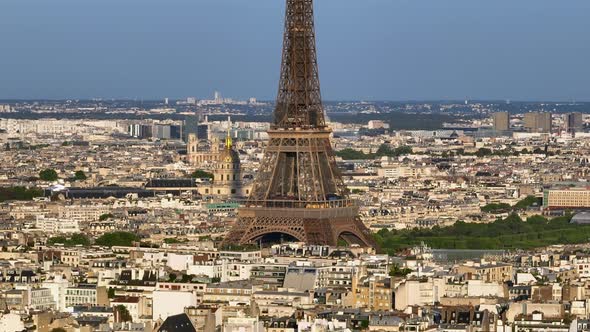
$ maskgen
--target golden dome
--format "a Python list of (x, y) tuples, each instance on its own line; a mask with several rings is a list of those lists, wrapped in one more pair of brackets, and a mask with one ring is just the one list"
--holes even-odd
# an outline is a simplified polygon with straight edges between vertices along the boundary
[(233, 149), (233, 146), (231, 137), (228, 129), (228, 133), (227, 135), (225, 144), (225, 148), (220, 154), (220, 160), (221, 162), (232, 163), (240, 163), (240, 160), (238, 152)]
[(226, 148), (221, 152), (220, 156), (220, 160), (221, 162), (232, 163), (240, 163), (239, 153), (232, 148)]

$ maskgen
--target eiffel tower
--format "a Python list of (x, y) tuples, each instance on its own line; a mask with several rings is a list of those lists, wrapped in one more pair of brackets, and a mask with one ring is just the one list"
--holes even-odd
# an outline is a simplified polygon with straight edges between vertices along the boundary
[(279, 89), (273, 121), (268, 132), (269, 141), (249, 197), (242, 208), (238, 209), (238, 220), (224, 240), (224, 244), (242, 244), (281, 238), (287, 238), (311, 244), (336, 245), (340, 239), (350, 244), (356, 243), (365, 246), (375, 246), (370, 232), (358, 217), (358, 205), (351, 199), (337, 167), (330, 141), (331, 130), (326, 125), (321, 98), (316, 51), (313, 6), (313, 0), (287, 0), (283, 50)]

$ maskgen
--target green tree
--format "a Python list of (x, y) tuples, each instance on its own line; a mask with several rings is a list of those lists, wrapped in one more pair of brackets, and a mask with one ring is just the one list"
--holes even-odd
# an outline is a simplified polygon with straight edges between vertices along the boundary
[(68, 247), (80, 245), (85, 246), (90, 246), (91, 243), (89, 238), (85, 234), (77, 233), (72, 235), (68, 238), (64, 236), (58, 236), (52, 237), (47, 240), (47, 245), (62, 244)]
[(50, 331), (53, 332), (67, 332), (65, 329), (61, 328), (54, 328)]
[(176, 238), (165, 238), (163, 241), (164, 243), (169, 244), (176, 244), (185, 242), (186, 241), (182, 241)]
[(492, 150), (488, 148), (481, 148), (476, 152), (476, 156), (481, 157), (488, 156), (492, 155)]
[(534, 204), (539, 204), (540, 206), (540, 199), (534, 196), (527, 196), (527, 197), (523, 199), (516, 203), (513, 207), (514, 209), (523, 210), (533, 205)]
[(128, 310), (124, 305), (117, 305), (115, 308), (116, 312), (118, 313), (120, 322), (128, 322), (132, 321), (132, 319), (131, 315)]
[(360, 322), (360, 328), (363, 329), (368, 329), (369, 325), (369, 320), (363, 320), (361, 321)]
[(386, 156), (389, 157), (397, 157), (403, 155), (407, 155), (412, 153), (412, 148), (408, 146), (403, 146), (392, 149), (388, 144), (381, 144), (377, 151), (375, 155), (378, 157)]
[(111, 299), (115, 297), (115, 288), (108, 288), (108, 298)]
[(29, 201), (36, 197), (43, 196), (43, 191), (39, 189), (34, 188), (30, 189), (20, 186), (15, 187), (0, 187), (0, 203), (8, 200)]
[(491, 203), (481, 207), (482, 212), (495, 213), (493, 214), (499, 213), (503, 213), (508, 212), (511, 210), (511, 206), (509, 204), (505, 203)]
[(114, 217), (113, 214), (109, 213), (105, 213), (107, 214), (103, 214), (99, 216), (99, 221), (105, 221), (109, 219)]
[(344, 149), (336, 152), (335, 154), (343, 159), (348, 160), (359, 160), (368, 159), (372, 159), (375, 157), (371, 154), (365, 154), (364, 152), (348, 148)]
[(449, 227), (435, 227), (431, 229), (419, 229), (388, 231), (383, 229), (374, 234), (374, 239), (383, 250), (388, 253), (394, 253), (399, 250), (417, 245), (423, 242), (434, 248), (453, 249), (529, 249), (557, 244), (569, 244), (586, 243), (590, 237), (590, 225), (579, 225), (570, 223), (572, 215), (568, 214), (564, 216), (553, 218), (549, 220), (542, 216), (531, 216), (525, 222), (514, 212), (503, 219), (499, 219), (491, 223), (482, 224), (478, 223), (467, 223), (460, 221)]
[(58, 179), (58, 175), (56, 171), (53, 169), (45, 169), (39, 172), (39, 177), (41, 180), (48, 181), (55, 181)]
[(79, 181), (83, 181), (87, 179), (87, 177), (85, 173), (81, 170), (79, 170), (75, 172), (75, 179)]
[(534, 215), (536, 216), (531, 216), (527, 218), (527, 223), (534, 224), (546, 224), (549, 222), (547, 218), (544, 217), (539, 215)]
[(213, 179), (214, 175), (212, 173), (202, 170), (195, 170), (191, 175), (192, 178), (202, 178)]
[(394, 277), (404, 277), (408, 275), (408, 274), (412, 272), (412, 270), (408, 268), (400, 268), (399, 264), (393, 264), (390, 269), (389, 274), (389, 276)]
[(118, 231), (120, 232), (113, 232), (104, 234), (95, 240), (95, 244), (103, 246), (109, 246), (107, 247), (118, 246), (132, 246), (134, 242), (138, 242), (140, 239), (136, 234), (128, 232)]

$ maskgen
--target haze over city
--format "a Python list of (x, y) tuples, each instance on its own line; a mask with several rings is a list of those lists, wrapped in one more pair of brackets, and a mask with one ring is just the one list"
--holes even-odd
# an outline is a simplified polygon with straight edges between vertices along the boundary
[[(182, 98), (193, 95), (204, 98), (217, 89), (228, 95), (240, 98), (254, 96), (262, 100), (275, 100), (280, 61), (281, 28), (285, 3), (277, 0), (226, 0), (172, 1), (138, 0), (117, 1), (37, 0), (18, 1), (8, 0), (0, 3), (0, 39), (3, 51), (0, 63), (0, 99), (134, 98), (141, 99)], [(319, 66), (324, 98), (328, 100), (461, 100), (466, 99), (507, 100), (589, 101), (590, 43), (588, 38), (590, 3), (584, 0), (558, 1), (541, 0), (453, 1), (425, 0), (319, 0), (316, 5)]]

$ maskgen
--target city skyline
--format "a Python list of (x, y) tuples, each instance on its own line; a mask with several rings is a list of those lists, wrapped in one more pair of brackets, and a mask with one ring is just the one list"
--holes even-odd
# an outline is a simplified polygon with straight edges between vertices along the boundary
[[(5, 52), (0, 68), (4, 78), (0, 83), (0, 99), (66, 99), (115, 98), (155, 100), (163, 98), (180, 99), (189, 96), (207, 96), (217, 89), (234, 98), (243, 99), (251, 96), (263, 100), (274, 100), (278, 78), (283, 2), (266, 0), (255, 5), (229, 0), (198, 2), (174, 1), (165, 5), (143, 0), (141, 8), (136, 0), (110, 7), (109, 1), (85, 3), (83, 7), (73, 1), (59, 0), (49, 4), (38, 1), (4, 3), (0, 12), (0, 37), (11, 52)], [(584, 16), (590, 5), (583, 1), (554, 4), (548, 1), (499, 2), (479, 4), (457, 1), (442, 5), (431, 1), (417, 2), (397, 1), (393, 2), (317, 1), (318, 53), (324, 100), (460, 100), (467, 99), (540, 101), (589, 101), (590, 95), (586, 88), (590, 69), (586, 64), (590, 49), (583, 33), (590, 25)]]
[[(582, 35), (588, 24), (583, 14), (590, 4), (574, 0), (562, 6), (545, 0), (478, 2), (471, 0), (355, 0), (117, 0), (52, 0), (21, 0), (0, 6), (0, 42), (10, 46), (0, 59), (0, 221), (0, 331), (47, 332), (590, 332), (590, 108), (586, 60), (590, 49)], [(54, 99), (13, 99), (24, 93), (55, 95)], [(532, 101), (536, 95), (564, 102)]]

